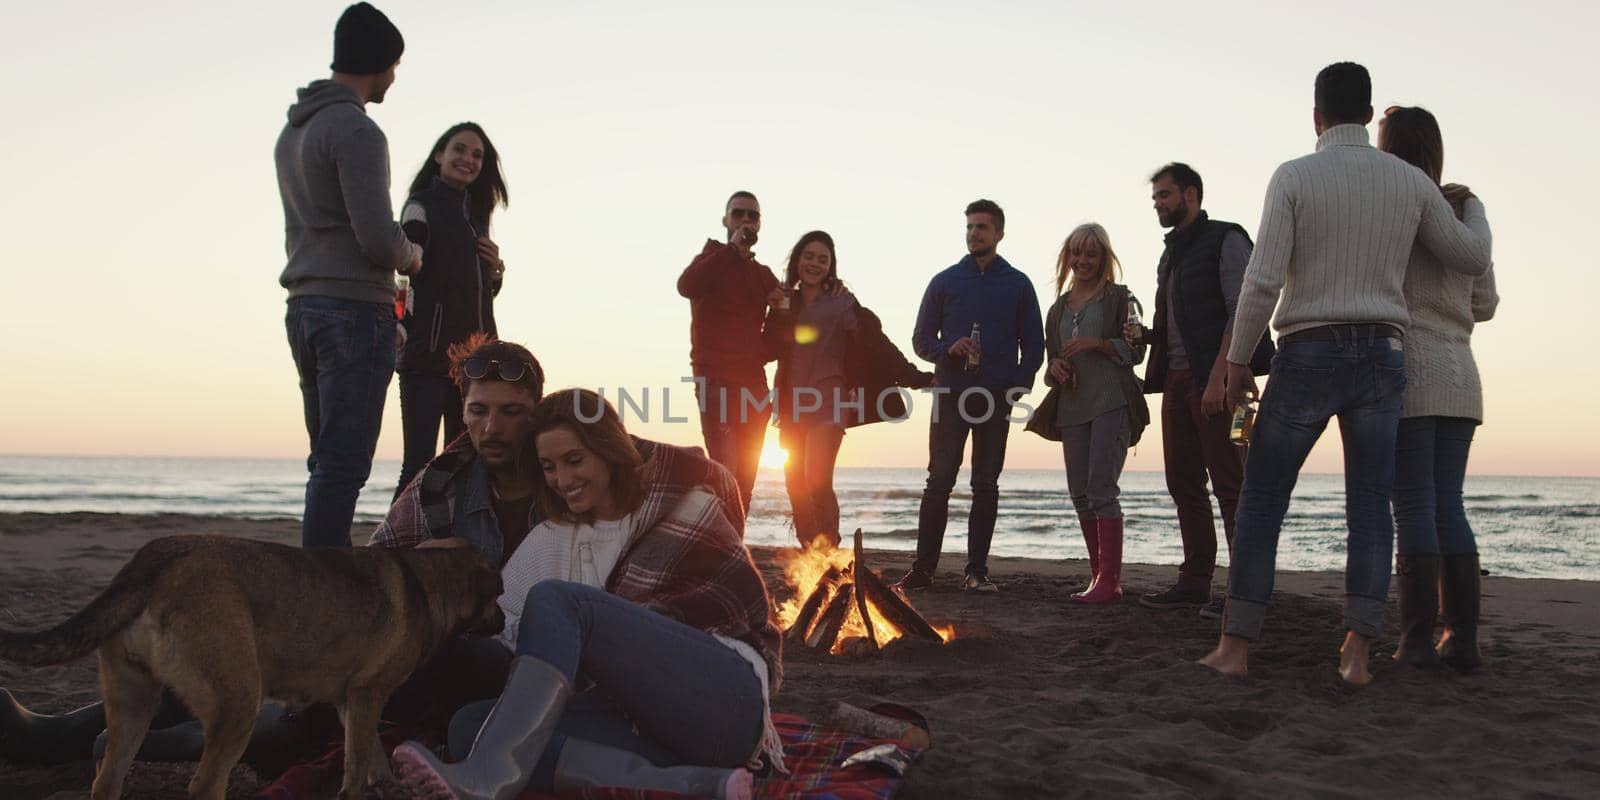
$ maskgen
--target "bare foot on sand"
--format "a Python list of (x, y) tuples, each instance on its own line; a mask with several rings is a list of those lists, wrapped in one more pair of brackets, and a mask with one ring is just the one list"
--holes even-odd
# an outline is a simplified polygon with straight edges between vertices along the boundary
[(1368, 668), (1368, 663), (1372, 639), (1349, 631), (1340, 651), (1339, 673), (1344, 681), (1356, 686), (1364, 686), (1372, 682), (1372, 676)]
[(1248, 655), (1249, 641), (1242, 638), (1223, 634), (1220, 639), (1217, 648), (1197, 662), (1225, 675), (1242, 678), (1248, 676)]

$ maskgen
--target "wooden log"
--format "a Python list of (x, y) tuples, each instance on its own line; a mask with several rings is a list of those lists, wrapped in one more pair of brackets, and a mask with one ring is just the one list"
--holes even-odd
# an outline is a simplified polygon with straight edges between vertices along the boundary
[(929, 732), (920, 726), (908, 721), (874, 713), (841, 701), (834, 706), (828, 721), (839, 729), (873, 738), (895, 739), (920, 748), (927, 748), (931, 744)]
[(842, 655), (853, 658), (865, 658), (877, 654), (877, 648), (864, 636), (841, 637), (836, 646)]
[(854, 586), (850, 583), (842, 583), (804, 642), (809, 649), (825, 653), (830, 651), (842, 628), (850, 610)]
[(793, 641), (803, 642), (818, 614), (826, 603), (833, 588), (842, 575), (837, 568), (830, 566), (820, 579), (803, 604), (796, 619), (787, 632), (787, 638)]
[[(866, 632), (867, 640), (870, 644), (872, 649), (877, 649), (878, 645), (865, 591), (855, 591), (857, 609)], [(852, 573), (857, 574), (870, 571), (864, 562), (863, 549), (863, 532), (861, 528), (857, 528), (854, 533)]]
[(856, 583), (866, 594), (867, 598), (879, 611), (889, 623), (902, 630), (908, 635), (942, 644), (943, 639), (919, 613), (868, 569), (857, 569), (855, 579)]

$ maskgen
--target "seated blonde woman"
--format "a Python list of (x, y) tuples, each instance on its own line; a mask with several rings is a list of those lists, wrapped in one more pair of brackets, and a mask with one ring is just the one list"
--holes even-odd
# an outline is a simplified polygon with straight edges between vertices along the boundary
[(401, 780), (417, 797), (511, 799), (526, 788), (549, 792), (608, 786), (720, 797), (749, 797), (754, 782), (750, 770), (763, 759), (781, 771), (781, 745), (771, 725), (768, 698), (780, 682), (780, 638), (764, 583), (742, 542), (743, 512), (730, 473), (693, 450), (635, 439), (627, 435), (613, 406), (591, 391), (556, 391), (534, 408), (531, 433), (544, 477), (535, 499), (547, 521), (534, 528), (504, 566), (505, 645), (515, 656), (499, 700), (463, 709), (451, 723), (451, 749), (461, 760), (446, 764), (416, 742), (397, 747), (393, 758)]

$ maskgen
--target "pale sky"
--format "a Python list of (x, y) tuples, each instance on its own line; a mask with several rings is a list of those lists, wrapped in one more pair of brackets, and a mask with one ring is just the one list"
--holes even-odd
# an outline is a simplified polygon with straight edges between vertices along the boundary
[[(675, 277), (718, 226), (724, 198), (736, 188), (757, 192), (765, 210), (759, 258), (780, 273), (789, 247), (805, 230), (824, 228), (838, 241), (841, 275), (907, 354), (917, 303), (930, 276), (964, 255), (962, 207), (979, 196), (999, 201), (1009, 217), (1001, 254), (1034, 279), (1042, 309), (1051, 303), (1053, 260), (1066, 233), (1085, 220), (1106, 225), (1134, 292), (1150, 302), (1163, 233), (1149, 204), (1148, 174), (1168, 160), (1186, 160), (1205, 176), (1207, 211), (1256, 231), (1266, 180), (1277, 164), (1312, 150), (1312, 78), (1328, 62), (1354, 59), (1372, 70), (1375, 106), (1421, 104), (1438, 115), (1446, 142), (1445, 179), (1469, 184), (1484, 200), (1494, 235), (1501, 312), (1473, 336), (1487, 401), (1470, 468), (1478, 474), (1600, 474), (1600, 378), (1589, 345), (1600, 267), (1589, 229), (1600, 127), (1589, 53), (1600, 16), (1589, 3), (1349, 2), (1340, 4), (987, 2), (453, 3), (380, 1), (408, 44), (389, 99), (367, 109), (389, 136), (396, 206), (437, 135), (461, 119), (482, 123), (501, 153), (513, 203), (496, 214), (494, 234), (509, 268), (496, 310), (503, 337), (528, 343), (558, 387), (675, 387), (674, 414), (688, 408), (688, 303), (674, 293)], [(5, 226), (0, 453), (304, 457), (306, 446), (299, 392), (284, 333), (283, 226), (271, 152), (296, 88), (326, 75), (340, 2), (11, 4), (0, 27), (1, 98), (11, 120), (0, 132), (13, 183), (0, 197)], [(912, 422), (856, 429), (845, 439), (841, 465), (925, 466), (927, 395)], [(1014, 428), (1007, 467), (1059, 467), (1059, 447)], [(378, 457), (400, 455), (398, 386), (392, 387)], [(701, 441), (697, 424), (635, 426), (637, 432), (684, 444)], [(1160, 470), (1159, 429), (1151, 428), (1127, 468)], [(1338, 434), (1331, 429), (1307, 469), (1339, 470)]]

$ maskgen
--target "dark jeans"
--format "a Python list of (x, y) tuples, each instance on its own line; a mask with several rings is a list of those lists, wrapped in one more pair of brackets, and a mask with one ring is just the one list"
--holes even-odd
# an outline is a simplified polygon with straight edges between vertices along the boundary
[[(979, 388), (966, 393), (938, 394), (929, 433), (929, 457), (928, 476), (919, 511), (917, 555), (912, 569), (931, 575), (938, 566), (948, 517), (949, 498), (961, 467), (969, 431), (972, 439), (971, 509), (968, 521), (968, 549), (967, 574), (987, 575), (987, 561), (998, 511), (998, 479), (1003, 467), (1010, 424), (1008, 418), (1009, 409), (1002, 391)], [(963, 395), (966, 415), (960, 414)]]
[[(549, 663), (576, 685), (579, 674), (593, 681), (595, 687), (574, 697), (567, 705), (529, 787), (545, 792), (552, 788), (555, 764), (568, 736), (634, 752), (659, 765), (742, 766), (754, 753), (765, 729), (765, 702), (762, 688), (750, 663), (711, 635), (602, 590), (576, 583), (546, 580), (529, 589), (518, 633), (517, 653)], [(463, 709), (451, 725), (451, 749), (459, 756), (486, 717), (491, 704), (478, 703)]]
[(1371, 637), (1379, 636), (1391, 572), (1394, 528), (1390, 507), (1397, 427), (1405, 383), (1403, 346), (1399, 339), (1375, 338), (1369, 326), (1339, 326), (1337, 342), (1281, 342), (1255, 421), (1237, 517), (1223, 633), (1250, 639), (1259, 637), (1273, 585), (1278, 538), (1299, 471), (1330, 418), (1338, 417), (1344, 453), (1347, 533), (1344, 622), (1354, 633)]
[(360, 302), (320, 296), (303, 296), (289, 299), (286, 320), (287, 337), (298, 373), (310, 446), (302, 537), (304, 547), (350, 546), (350, 531), (359, 492), (369, 476), (389, 384), (394, 374), (396, 330), (393, 304)]
[[(720, 381), (709, 377), (696, 387), (696, 395), (701, 408), (700, 416), (703, 436), (709, 458), (725, 466), (732, 472), (740, 491), (744, 514), (748, 514), (768, 424), (772, 411), (766, 385), (745, 385)], [(754, 399), (747, 405), (743, 398), (746, 392)]]
[(1216, 563), (1217, 545), (1215, 523), (1207, 487), (1208, 478), (1222, 516), (1225, 537), (1231, 551), (1240, 489), (1243, 482), (1246, 449), (1230, 443), (1230, 414), (1206, 415), (1200, 407), (1205, 386), (1196, 384), (1192, 370), (1170, 370), (1165, 377), (1161, 413), (1165, 481), (1176, 508), (1185, 558), (1179, 570), (1179, 584), (1209, 591)]
[(463, 399), (454, 381), (447, 376), (402, 371), (399, 375), (399, 394), (401, 406), (404, 447), (403, 463), (395, 493), (396, 498), (437, 453), (440, 428), (442, 419), (445, 444), (449, 444), (464, 431)]
[(780, 441), (788, 455), (785, 465), (785, 483), (790, 500), (797, 538), (803, 547), (820, 537), (827, 539), (836, 547), (840, 542), (840, 509), (833, 483), (834, 470), (844, 431), (840, 426), (829, 424), (811, 424), (790, 422), (780, 427)]
[(1462, 495), (1466, 465), (1477, 421), (1464, 418), (1426, 416), (1402, 419), (1398, 427), (1393, 505), (1397, 532), (1397, 553), (1404, 555), (1443, 554), (1454, 555), (1478, 553), (1475, 538), (1465, 513)]

